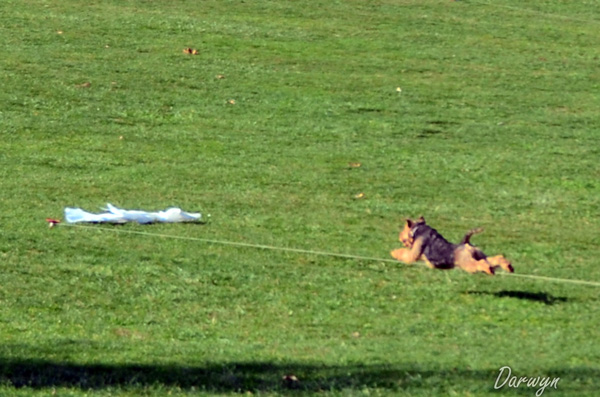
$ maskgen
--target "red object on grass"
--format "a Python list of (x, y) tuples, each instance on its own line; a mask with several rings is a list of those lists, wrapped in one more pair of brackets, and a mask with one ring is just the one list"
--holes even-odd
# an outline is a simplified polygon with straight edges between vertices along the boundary
[(48, 222), (50, 228), (51, 228), (55, 225), (59, 223), (61, 223), (61, 221), (57, 219), (50, 218), (46, 218), (46, 222)]

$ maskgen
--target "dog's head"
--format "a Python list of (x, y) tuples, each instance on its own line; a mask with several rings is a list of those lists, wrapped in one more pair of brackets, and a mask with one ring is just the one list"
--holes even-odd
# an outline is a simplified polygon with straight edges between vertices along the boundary
[(402, 230), (399, 235), (399, 241), (401, 241), (405, 247), (411, 248), (414, 242), (414, 232), (417, 226), (425, 224), (425, 220), (423, 216), (415, 221), (407, 218)]

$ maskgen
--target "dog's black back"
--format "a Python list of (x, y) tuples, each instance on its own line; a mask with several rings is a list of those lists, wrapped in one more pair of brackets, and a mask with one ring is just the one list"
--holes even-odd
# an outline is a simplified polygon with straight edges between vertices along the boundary
[(412, 229), (414, 241), (420, 238), (422, 239), (424, 248), (423, 253), (429, 262), (437, 268), (450, 268), (454, 266), (454, 253), (458, 245), (449, 242), (433, 228), (423, 223), (420, 223)]

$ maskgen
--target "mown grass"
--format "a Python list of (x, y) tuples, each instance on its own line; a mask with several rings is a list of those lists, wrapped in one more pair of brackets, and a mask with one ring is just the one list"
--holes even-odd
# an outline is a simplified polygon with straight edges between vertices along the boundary
[[(502, 252), (513, 260), (517, 273), (600, 281), (598, 258), (600, 194), (598, 155), (598, 43), (594, 4), (544, 2), (495, 4), (482, 1), (275, 2), (271, 1), (108, 1), (91, 3), (34, 0), (4, 2), (0, 9), (1, 148), (0, 279), (0, 395), (147, 395), (250, 392), (256, 394), (296, 393), (441, 395), (534, 394), (535, 389), (493, 389), (499, 368), (508, 364), (518, 376), (559, 376), (561, 380), (553, 395), (594, 395), (599, 387), (598, 290), (594, 287), (506, 277), (432, 271), (422, 267), (235, 247), (127, 233), (131, 231), (311, 249), (384, 258), (397, 243), (397, 227), (405, 216), (423, 215), (448, 238), (456, 240), (469, 228), (482, 225), (487, 231), (473, 240), (488, 253)], [(212, 215), (207, 225), (124, 225), (115, 231), (45, 227), (44, 217), (60, 217), (66, 205), (94, 210), (109, 202), (125, 208), (162, 209), (172, 205)], [(197, 57), (181, 53), (184, 47), (198, 48)]]

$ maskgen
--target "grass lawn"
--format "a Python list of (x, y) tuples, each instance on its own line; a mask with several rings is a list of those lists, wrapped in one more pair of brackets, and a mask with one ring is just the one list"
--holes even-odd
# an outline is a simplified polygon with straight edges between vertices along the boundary
[[(561, 378), (556, 388), (546, 388), (544, 395), (593, 396), (600, 390), (600, 290), (597, 286), (429, 269), (388, 262), (403, 218), (421, 216), (453, 242), (477, 225), (486, 229), (472, 241), (489, 254), (503, 253), (511, 259), (518, 274), (600, 282), (600, 143), (599, 2), (350, 0), (331, 1), (207, 0), (145, 1), (5, 0), (0, 6), (0, 209), (0, 395), (21, 396), (279, 394), (458, 396), (534, 395), (540, 387), (494, 387), (501, 367), (509, 366), (514, 376)], [(107, 203), (130, 209), (161, 210), (171, 206), (212, 215), (206, 225), (95, 226), (47, 228), (44, 218), (61, 217), (66, 206), (95, 211)], [(198, 242), (200, 238), (374, 257), (382, 260), (362, 260)], [(199, 50), (197, 56), (182, 52), (187, 47)]]

